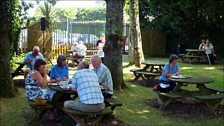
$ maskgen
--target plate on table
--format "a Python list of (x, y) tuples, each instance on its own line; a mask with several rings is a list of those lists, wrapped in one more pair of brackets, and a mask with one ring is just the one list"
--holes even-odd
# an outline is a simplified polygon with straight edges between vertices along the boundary
[(57, 86), (59, 86), (59, 83), (48, 83), (48, 85)]

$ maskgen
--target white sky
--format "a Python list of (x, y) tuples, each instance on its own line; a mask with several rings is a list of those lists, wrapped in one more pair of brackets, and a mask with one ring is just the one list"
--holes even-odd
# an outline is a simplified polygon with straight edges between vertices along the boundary
[[(68, 8), (72, 7), (87, 8), (100, 6), (98, 5), (100, 4), (95, 1), (97, 0), (60, 0), (62, 1), (57, 1), (56, 5), (54, 6), (57, 8)], [(33, 16), (37, 6), (35, 5), (37, 5), (35, 0), (22, 0), (25, 1), (27, 3), (32, 3), (34, 4), (34, 8), (30, 8), (28, 11), (29, 18), (30, 17), (32, 17)]]

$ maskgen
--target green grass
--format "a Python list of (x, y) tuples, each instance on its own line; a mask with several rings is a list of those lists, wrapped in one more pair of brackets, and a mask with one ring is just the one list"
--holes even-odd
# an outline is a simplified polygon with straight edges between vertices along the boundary
[[(152, 99), (158, 97), (156, 93), (151, 90), (153, 89), (135, 85), (134, 83), (130, 83), (127, 81), (134, 78), (133, 74), (128, 71), (134, 67), (132, 66), (128, 67), (125, 67), (123, 73), (124, 71), (124, 78), (127, 85), (127, 88), (115, 93), (114, 96), (115, 97), (124, 104), (124, 106), (116, 108), (114, 115), (120, 120), (126, 124), (131, 125), (180, 125), (207, 126), (213, 125), (220, 126), (224, 124), (223, 118), (207, 119), (203, 119), (197, 122), (192, 122), (181, 119), (174, 118), (163, 115), (161, 111), (150, 107), (145, 103), (145, 99)], [(12, 98), (1, 98), (0, 103), (1, 104), (0, 123), (1, 126), (19, 126), (25, 125), (25, 120), (23, 116), (23, 111), (30, 108), (26, 101), (25, 94), (25, 89), (19, 89), (19, 93), (16, 97)], [(204, 76), (213, 78), (215, 81), (208, 86), (211, 86), (220, 88), (224, 88), (223, 73), (223, 65), (216, 65), (212, 66), (208, 65), (196, 65), (192, 64), (178, 63), (180, 67), (182, 74), (186, 76), (190, 75), (193, 76)], [(169, 61), (165, 58), (151, 58), (149, 57), (144, 60), (155, 61), (153, 60), (160, 61)], [(129, 60), (127, 56), (124, 56), (123, 65), (127, 65)], [(195, 86), (187, 87), (190, 90), (194, 90)], [(69, 73), (71, 78), (75, 69), (74, 69)]]

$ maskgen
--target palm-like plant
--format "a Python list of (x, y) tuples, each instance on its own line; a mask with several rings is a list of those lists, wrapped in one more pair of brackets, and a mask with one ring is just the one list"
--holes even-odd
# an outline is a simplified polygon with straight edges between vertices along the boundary
[(47, 27), (51, 26), (51, 25), (54, 20), (55, 13), (55, 9), (53, 5), (50, 3), (46, 1), (44, 3), (39, 5), (37, 9), (37, 11), (41, 17), (45, 17), (48, 22), (47, 25)]

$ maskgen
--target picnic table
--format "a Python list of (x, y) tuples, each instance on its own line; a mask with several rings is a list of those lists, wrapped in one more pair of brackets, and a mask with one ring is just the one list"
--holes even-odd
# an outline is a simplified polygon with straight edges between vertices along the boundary
[(136, 81), (140, 78), (141, 78), (145, 81), (147, 82), (145, 83), (149, 83), (154, 82), (152, 81), (156, 78), (154, 77), (160, 76), (166, 63), (165, 62), (155, 61), (145, 61), (141, 63), (145, 65), (143, 68), (144, 69), (137, 69), (129, 70), (134, 73), (135, 77), (134, 80)]
[(11, 72), (12, 78), (13, 78), (18, 75), (24, 75), (24, 71), (21, 69), (26, 65), (22, 62), (17, 62), (15, 63), (19, 65), (15, 71)]
[[(169, 78), (169, 80), (176, 82), (177, 85), (176, 86), (171, 93), (160, 93), (158, 94), (160, 98), (163, 102), (161, 106), (160, 105), (160, 109), (163, 109), (169, 105), (172, 101), (180, 98), (191, 97), (204, 101), (208, 106), (212, 112), (214, 112), (218, 105), (224, 97), (224, 95), (221, 91), (208, 88), (206, 85), (214, 81), (212, 78), (206, 77), (190, 77), (186, 78)], [(199, 90), (194, 91), (182, 89), (183, 86), (187, 86), (189, 85), (195, 85), (198, 89)]]
[(193, 60), (197, 60), (198, 63), (202, 63), (200, 62), (205, 59), (207, 60), (207, 58), (204, 54), (204, 51), (196, 49), (186, 49), (185, 52), (186, 50), (186, 54), (181, 54), (179, 55), (183, 63), (185, 60), (189, 60), (190, 65), (193, 61)]

